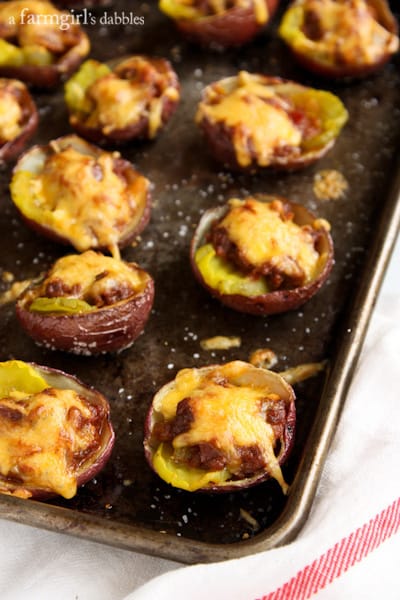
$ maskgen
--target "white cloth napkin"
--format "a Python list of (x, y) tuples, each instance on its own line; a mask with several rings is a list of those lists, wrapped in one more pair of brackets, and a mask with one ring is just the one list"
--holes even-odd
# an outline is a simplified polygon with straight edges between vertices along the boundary
[(400, 554), (400, 491), (399, 472), (400, 428), (400, 244), (398, 244), (383, 291), (373, 316), (360, 361), (323, 473), (311, 514), (296, 540), (286, 546), (241, 559), (217, 564), (185, 567), (177, 563), (104, 546), (70, 537), (0, 520), (0, 595), (2, 600), (137, 600), (225, 599), (234, 600), (304, 600), (311, 597), (326, 600), (377, 600), (398, 600), (400, 596), (399, 558)]

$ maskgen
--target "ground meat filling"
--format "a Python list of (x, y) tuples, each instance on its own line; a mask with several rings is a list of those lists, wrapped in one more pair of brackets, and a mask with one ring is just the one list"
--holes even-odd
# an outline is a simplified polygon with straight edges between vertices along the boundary
[(115, 68), (115, 75), (122, 79), (128, 80), (132, 85), (145, 84), (148, 86), (148, 93), (150, 98), (160, 96), (165, 89), (172, 83), (172, 78), (169, 76), (166, 64), (163, 60), (152, 59), (148, 60), (139, 56), (123, 62)]
[[(233, 471), (233, 466), (228, 458), (218, 446), (218, 439), (200, 443), (175, 450), (175, 459), (193, 468), (198, 468), (207, 471), (218, 471), (228, 467)], [(177, 403), (176, 417), (169, 421), (161, 421), (155, 424), (153, 431), (154, 437), (160, 442), (173, 442), (174, 438), (190, 430), (195, 420), (194, 414), (190, 404), (191, 400), (189, 396)], [(233, 477), (239, 479), (253, 475), (267, 466), (260, 448), (255, 443), (254, 445), (242, 446), (235, 445), (235, 453), (241, 464), (237, 464), (236, 457)], [(287, 415), (287, 409), (284, 400), (273, 401), (266, 397), (261, 403), (261, 410), (266, 420), (272, 427), (276, 441), (275, 454), (279, 453), (284, 432)]]
[(40, 283), (26, 291), (26, 303), (28, 308), (34, 300), (42, 298), (53, 299), (61, 298), (82, 300), (92, 307), (98, 308), (107, 307), (140, 294), (144, 290), (148, 277), (146, 273), (137, 268), (136, 264), (124, 263), (90, 250), (78, 256), (73, 255), (60, 258), (48, 272)]
[[(229, 232), (223, 223), (224, 217), (213, 224), (208, 235), (207, 240), (213, 247), (217, 255), (227, 261), (234, 264), (243, 274), (254, 278), (265, 277), (269, 288), (273, 290), (280, 289), (289, 289), (300, 287), (306, 283), (306, 273), (299, 261), (294, 256), (286, 255), (274, 256), (262, 263), (254, 264), (248, 259), (244, 248), (232, 241)], [(271, 202), (271, 208), (278, 213), (283, 223), (293, 221), (294, 215), (287, 206), (280, 202)], [(312, 247), (316, 248), (321, 237), (321, 232), (306, 225), (301, 228), (302, 232), (306, 234)], [(253, 202), (244, 202), (240, 210), (251, 213), (254, 217), (258, 216)], [(248, 241), (251, 243), (251, 234)], [(271, 244), (276, 244), (273, 239)]]

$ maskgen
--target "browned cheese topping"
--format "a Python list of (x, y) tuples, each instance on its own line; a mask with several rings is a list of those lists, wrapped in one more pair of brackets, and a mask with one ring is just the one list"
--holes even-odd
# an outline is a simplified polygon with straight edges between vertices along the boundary
[(374, 64), (379, 58), (387, 53), (393, 53), (399, 48), (399, 41), (397, 36), (390, 32), (377, 21), (372, 4), (364, 0), (304, 0), (299, 4), (303, 5), (304, 13), (303, 30), (305, 37), (301, 39), (301, 46), (311, 55), (325, 59), (329, 62), (331, 60), (338, 64)]
[(254, 382), (240, 380), (243, 369), (240, 362), (234, 362), (204, 370), (186, 369), (177, 374), (176, 384), (157, 407), (166, 419), (155, 426), (155, 434), (162, 441), (171, 441), (174, 451), (174, 460), (183, 462), (192, 467), (213, 471), (227, 470), (232, 476), (239, 478), (250, 476), (265, 468), (285, 487), (281, 472), (274, 450), (277, 438), (282, 436), (286, 415), (285, 401), (276, 393)]
[(101, 419), (100, 409), (90, 405), (74, 391), (49, 388), (41, 392), (31, 395), (16, 392), (0, 400), (0, 487), (2, 478), (15, 485), (15, 495), (29, 498), (30, 492), (26, 488), (47, 490), (68, 498), (74, 497), (77, 489), (77, 475), (80, 465), (95, 452), (99, 444), (99, 436), (98, 425)]
[(20, 86), (22, 90), (22, 84), (14, 80), (12, 83), (5, 79), (0, 79), (0, 144), (3, 144), (16, 138), (21, 133), (23, 118), (23, 108), (20, 103), (16, 90)]
[(143, 177), (138, 175), (134, 180), (128, 181), (123, 173), (118, 172), (118, 156), (104, 151), (96, 157), (88, 154), (83, 154), (71, 146), (51, 154), (46, 160), (42, 172), (30, 182), (35, 198), (35, 206), (44, 210), (52, 227), (56, 228), (57, 232), (70, 240), (78, 250), (83, 251), (91, 247), (97, 247), (115, 249), (122, 233), (126, 230), (141, 208), (139, 202), (144, 200), (149, 182)]
[(87, 91), (87, 99), (91, 105), (91, 109), (85, 123), (89, 127), (100, 127), (104, 133), (108, 134), (114, 130), (133, 126), (144, 119), (148, 119), (148, 133), (150, 138), (154, 137), (162, 125), (162, 117), (164, 104), (169, 101), (176, 101), (180, 98), (178, 90), (170, 79), (170, 75), (166, 72), (162, 72), (155, 64), (143, 57), (137, 56), (121, 63), (114, 72), (96, 79), (89, 87)]
[(149, 278), (147, 274), (133, 265), (103, 255), (93, 251), (87, 251), (80, 255), (71, 255), (63, 257), (55, 263), (39, 286), (35, 287), (27, 293), (26, 300), (28, 304), (35, 298), (45, 297), (50, 298), (59, 298), (63, 297), (83, 300), (92, 306), (99, 308), (110, 305), (136, 295), (144, 291)]
[(302, 143), (306, 137), (310, 137), (318, 131), (319, 123), (317, 117), (313, 123), (307, 116), (296, 109), (289, 97), (283, 93), (277, 93), (277, 85), (267, 85), (262, 77), (241, 71), (236, 78), (233, 88), (216, 84), (208, 87), (203, 100), (199, 105), (196, 117), (197, 123), (201, 123), (204, 119), (215, 125), (221, 124), (231, 132), (232, 142), (235, 152), (236, 160), (241, 167), (248, 167), (255, 158), (258, 166), (268, 166), (273, 161), (274, 157), (300, 153)]
[(64, 54), (68, 49), (76, 45), (80, 36), (80, 29), (69, 13), (57, 10), (51, 3), (40, 0), (14, 0), (13, 2), (0, 2), (0, 37), (11, 42), (16, 40), (18, 47), (27, 49), (28, 53), (25, 59), (32, 64), (47, 64), (51, 59), (51, 55), (55, 56)]
[(313, 280), (319, 266), (320, 256), (315, 246), (319, 228), (328, 225), (317, 221), (310, 225), (298, 225), (294, 220), (294, 216), (281, 201), (263, 202), (250, 198), (244, 201), (234, 199), (230, 201), (230, 211), (211, 229), (210, 240), (218, 255), (232, 262), (244, 272), (257, 277), (262, 275), (268, 279), (268, 284), (274, 289), (281, 287), (296, 287), (304, 285)]

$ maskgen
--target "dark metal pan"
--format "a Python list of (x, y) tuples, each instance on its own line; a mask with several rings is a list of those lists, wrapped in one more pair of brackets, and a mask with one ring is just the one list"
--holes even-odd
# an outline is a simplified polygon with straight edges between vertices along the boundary
[[(154, 276), (156, 289), (155, 306), (144, 333), (130, 349), (116, 355), (79, 358), (38, 348), (18, 327), (13, 304), (1, 307), (0, 336), (2, 359), (17, 358), (65, 370), (98, 389), (109, 398), (117, 438), (111, 461), (98, 477), (80, 489), (75, 499), (46, 502), (27, 501), (5, 496), (0, 498), (1, 515), (5, 518), (183, 562), (213, 561), (238, 557), (286, 543), (296, 535), (308, 516), (325, 458), (341, 412), (400, 221), (400, 170), (396, 159), (400, 145), (400, 77), (398, 55), (382, 72), (365, 80), (338, 84), (313, 78), (296, 67), (276, 35), (275, 24), (248, 46), (222, 53), (199, 49), (183, 42), (171, 23), (151, 4), (138, 5), (136, 12), (146, 18), (143, 26), (99, 25), (100, 12), (96, 12), (97, 25), (87, 26), (93, 44), (92, 56), (101, 60), (138, 52), (170, 58), (182, 82), (182, 100), (178, 111), (156, 141), (131, 143), (121, 150), (154, 184), (154, 204), (151, 222), (137, 246), (123, 250), (124, 258), (136, 261)], [(327, 372), (296, 386), (298, 421), (295, 448), (283, 472), (291, 487), (287, 497), (273, 480), (253, 488), (221, 496), (185, 493), (161, 482), (147, 466), (142, 449), (144, 417), (154, 393), (180, 369), (236, 359), (247, 360), (253, 349), (271, 347), (279, 357), (278, 370), (306, 362), (328, 360)], [(335, 265), (326, 286), (298, 311), (264, 318), (237, 313), (212, 300), (193, 278), (188, 258), (190, 238), (202, 212), (235, 196), (242, 197), (248, 193), (275, 193), (304, 204), (331, 223), (335, 248)], [(351, 117), (333, 149), (316, 165), (295, 173), (266, 172), (255, 176), (233, 174), (220, 168), (209, 157), (193, 121), (202, 86), (236, 72), (239, 68), (276, 75), (334, 91), (344, 102)], [(0, 243), (3, 269), (21, 280), (37, 275), (68, 250), (41, 238), (22, 225), (7, 193), (12, 166), (1, 171)], [(57, 93), (35, 94), (42, 119), (35, 142), (44, 142), (70, 131), (61, 89)], [(314, 176), (324, 169), (337, 169), (350, 184), (347, 193), (338, 200), (320, 201), (313, 192)], [(241, 336), (242, 346), (226, 351), (203, 351), (199, 340), (216, 335)], [(131, 13), (133, 4), (120, 0), (108, 12), (112, 14)]]

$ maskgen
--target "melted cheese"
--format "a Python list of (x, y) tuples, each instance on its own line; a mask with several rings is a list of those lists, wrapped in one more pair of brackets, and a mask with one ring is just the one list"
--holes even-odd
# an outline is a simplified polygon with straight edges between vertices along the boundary
[[(46, 55), (46, 60), (52, 60), (52, 55), (62, 54), (73, 42), (73, 35), (71, 38), (71, 30), (77, 30), (78, 24), (74, 17), (66, 11), (58, 11), (52, 3), (40, 0), (14, 0), (10, 2), (0, 2), (0, 24), (4, 24), (5, 30), (4, 37), (17, 39), (18, 45), (17, 49), (20, 53), (20, 59), (24, 62), (32, 61), (36, 64), (32, 54), (39, 53), (43, 50), (47, 49), (50, 56)], [(25, 54), (24, 50), (28, 50), (28, 55)], [(38, 58), (39, 64), (42, 59)]]
[(135, 83), (119, 78), (115, 74), (110, 74), (97, 80), (87, 89), (87, 95), (93, 102), (93, 109), (85, 123), (88, 127), (101, 127), (106, 135), (115, 129), (122, 129), (136, 123), (144, 116), (146, 116), (146, 109), (148, 102), (149, 91), (147, 85)]
[(230, 92), (226, 92), (214, 102), (212, 97), (206, 98), (205, 102), (200, 103), (196, 118), (198, 124), (205, 118), (214, 123), (222, 123), (233, 130), (233, 142), (237, 161), (243, 168), (250, 165), (255, 154), (259, 166), (268, 166), (276, 150), (284, 146), (299, 147), (302, 141), (302, 133), (294, 124), (284, 109), (270, 102), (274, 97), (274, 90), (272, 86), (267, 86), (245, 72), (241, 72), (238, 77), (236, 87)]
[[(48, 490), (70, 499), (76, 494), (77, 486), (76, 464), (74, 458), (85, 451), (97, 438), (95, 427), (90, 422), (91, 414), (89, 409), (82, 401), (77, 393), (71, 390), (60, 390), (51, 388), (29, 396), (16, 393), (0, 400), (0, 472), (2, 476), (22, 480), (20, 487), (38, 488)], [(15, 415), (20, 414), (19, 418), (11, 419), (4, 415), (7, 410), (14, 411)], [(71, 417), (73, 413), (80, 424), (78, 428)]]
[(45, 291), (48, 285), (57, 280), (61, 280), (67, 288), (80, 287), (75, 295), (70, 292), (64, 295), (71, 297), (76, 297), (86, 300), (98, 296), (112, 288), (126, 285), (130, 287), (133, 295), (143, 291), (148, 280), (148, 275), (143, 271), (131, 267), (126, 263), (93, 251), (87, 251), (80, 255), (71, 255), (63, 257), (55, 263), (44, 280), (39, 287), (33, 289), (29, 297), (45, 297)]
[(264, 263), (269, 263), (280, 268), (283, 272), (287, 271), (290, 275), (290, 265), (286, 259), (294, 259), (304, 272), (306, 283), (314, 278), (320, 256), (314, 246), (314, 240), (310, 231), (299, 226), (291, 219), (283, 219), (280, 212), (280, 203), (274, 203), (260, 202), (250, 198), (244, 201), (234, 199), (230, 201), (231, 208), (221, 222), (220, 227), (226, 229), (229, 239), (239, 248), (241, 253), (253, 267), (262, 267)]
[[(373, 64), (387, 53), (391, 54), (397, 51), (399, 47), (399, 38), (379, 24), (375, 19), (369, 7), (369, 3), (364, 0), (353, 0), (349, 2), (338, 2), (334, 0), (301, 0), (293, 6), (293, 18), (302, 18), (302, 12), (296, 17), (296, 11), (308, 10), (318, 16), (319, 27), (323, 33), (321, 38), (316, 40), (310, 39), (300, 31), (291, 40), (295, 48), (328, 63), (335, 62), (342, 64)], [(285, 36), (285, 22), (284, 20), (281, 29), (284, 38)]]
[(259, 386), (253, 381), (247, 382), (245, 364), (235, 360), (234, 362), (201, 371), (194, 369), (186, 369), (179, 372), (173, 384), (155, 406), (167, 421), (175, 417), (177, 404), (184, 398), (189, 398), (190, 405), (194, 418), (189, 430), (175, 437), (172, 443), (174, 450), (180, 450), (204, 442), (210, 442), (217, 445), (227, 459), (226, 469), (232, 474), (239, 472), (241, 464), (240, 447), (257, 446), (262, 454), (270, 475), (278, 481), (285, 492), (288, 485), (284, 482), (280, 466), (274, 452), (275, 439), (272, 427), (265, 419), (263, 404), (267, 398), (271, 401), (280, 399), (278, 395), (265, 387), (265, 382)]
[(261, 25), (267, 22), (269, 14), (268, 8), (266, 0), (236, 0), (233, 4), (227, 0), (210, 0), (202, 5), (193, 0), (160, 0), (160, 7), (162, 11), (176, 19), (183, 19), (194, 20), (204, 17), (217, 16), (222, 15), (228, 11), (235, 9), (236, 7), (246, 9), (253, 6), (256, 22)]
[(21, 132), (21, 123), (23, 114), (22, 112), (22, 108), (16, 96), (4, 81), (3, 79), (0, 88), (0, 142), (10, 141), (16, 138)]
[[(60, 235), (66, 237), (80, 252), (92, 247), (116, 248), (121, 235), (137, 217), (142, 208), (139, 203), (144, 203), (149, 182), (143, 177), (138, 175), (134, 180), (128, 181), (114, 172), (114, 155), (104, 151), (97, 157), (81, 153), (70, 146), (65, 149), (56, 152), (47, 158), (42, 170), (38, 175), (21, 169), (15, 173), (11, 185), (12, 194), (15, 201), (29, 217), (51, 227)], [(31, 199), (28, 207), (27, 197)]]

